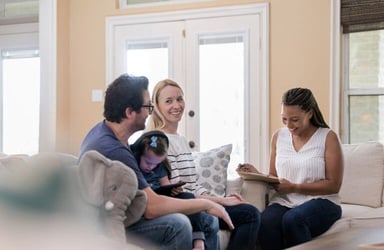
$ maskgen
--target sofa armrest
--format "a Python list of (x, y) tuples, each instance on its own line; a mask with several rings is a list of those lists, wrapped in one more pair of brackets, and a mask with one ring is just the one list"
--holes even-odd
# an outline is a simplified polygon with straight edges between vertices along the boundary
[(245, 180), (244, 179), (240, 195), (241, 194), (245, 200), (249, 202), (255, 206), (261, 211), (263, 211), (266, 205), (267, 198), (268, 192), (268, 185), (264, 182), (252, 180)]

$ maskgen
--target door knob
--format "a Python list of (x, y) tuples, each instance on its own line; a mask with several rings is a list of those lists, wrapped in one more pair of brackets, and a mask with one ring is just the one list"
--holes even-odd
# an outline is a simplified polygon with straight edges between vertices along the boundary
[(193, 110), (190, 110), (188, 113), (188, 114), (190, 117), (194, 117), (195, 113)]
[(189, 141), (189, 144), (190, 148), (194, 148), (195, 146), (195, 142), (193, 141)]

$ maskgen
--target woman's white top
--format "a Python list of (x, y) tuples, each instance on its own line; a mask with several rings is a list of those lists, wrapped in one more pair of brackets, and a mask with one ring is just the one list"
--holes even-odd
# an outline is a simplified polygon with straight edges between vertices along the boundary
[[(276, 145), (276, 156), (275, 165), (278, 177), (286, 179), (291, 182), (296, 184), (303, 183), (310, 183), (325, 179), (325, 144), (327, 135), (331, 129), (325, 128), (318, 128), (312, 136), (303, 146), (298, 152), (294, 148), (292, 135), (287, 127), (283, 128), (279, 129)], [(277, 203), (291, 208), (302, 204), (305, 202), (315, 198), (322, 198), (327, 199), (337, 204), (340, 204), (340, 198), (338, 194), (322, 195), (315, 196), (296, 193), (292, 193), (281, 195), (275, 192), (271, 198), (270, 204)]]
[(178, 134), (166, 134), (169, 140), (168, 154), (167, 158), (171, 166), (171, 172), (170, 183), (176, 183), (182, 181), (187, 182), (183, 187), (184, 191), (190, 192), (199, 195), (207, 191), (206, 189), (197, 183), (196, 167), (194, 161), (192, 154), (187, 141), (185, 137)]

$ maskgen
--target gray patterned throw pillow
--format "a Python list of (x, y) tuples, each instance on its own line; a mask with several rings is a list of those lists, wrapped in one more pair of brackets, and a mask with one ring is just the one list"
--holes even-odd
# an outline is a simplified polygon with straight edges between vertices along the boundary
[(232, 144), (228, 144), (203, 152), (195, 152), (192, 154), (196, 165), (197, 181), (201, 185), (205, 188), (212, 194), (216, 196), (221, 197), (225, 196), (227, 179), (227, 170), (230, 160), (230, 156), (232, 149)]

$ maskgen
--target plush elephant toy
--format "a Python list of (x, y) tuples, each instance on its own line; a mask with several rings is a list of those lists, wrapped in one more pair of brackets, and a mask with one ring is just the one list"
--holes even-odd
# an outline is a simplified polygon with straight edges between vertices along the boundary
[(146, 196), (144, 191), (138, 189), (138, 185), (137, 178), (133, 170), (119, 161), (113, 161), (105, 157), (96, 151), (87, 151), (79, 161), (78, 168), (82, 193), (85, 200), (90, 204), (99, 208), (102, 223), (106, 231), (107, 235), (120, 241), (126, 242), (125, 226), (126, 227), (136, 222), (143, 216), (146, 205)]
[[(136, 175), (130, 168), (117, 161), (112, 161), (95, 151), (91, 151), (84, 154), (80, 161), (75, 156), (58, 153), (41, 153), (32, 156), (24, 155), (13, 155), (0, 157), (0, 249), (15, 250), (25, 249), (56, 250), (66, 249), (81, 250), (85, 249), (102, 250), (131, 250), (144, 249), (136, 244), (133, 238), (126, 237), (125, 228), (141, 218), (146, 206), (146, 197), (144, 192), (139, 190)], [(153, 249), (151, 246), (145, 249)], [(28, 247), (24, 246), (27, 241)], [(24, 240), (20, 241), (21, 236)]]

